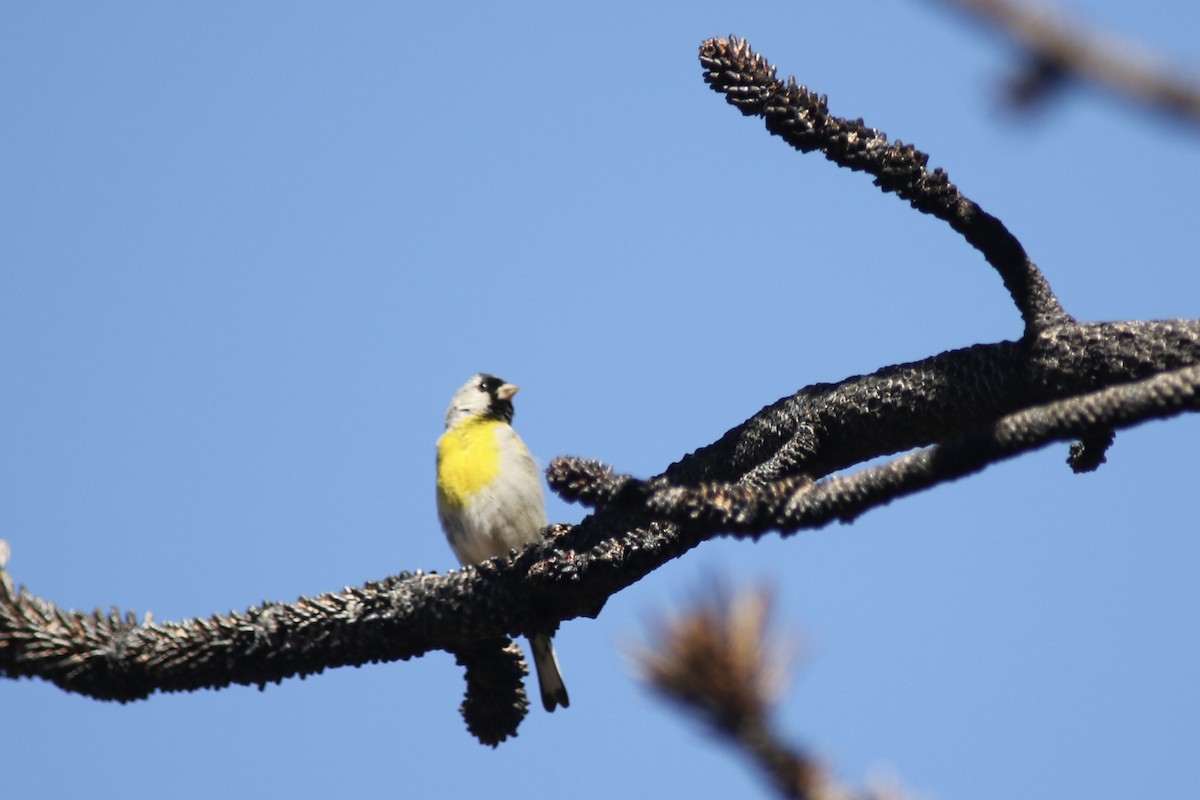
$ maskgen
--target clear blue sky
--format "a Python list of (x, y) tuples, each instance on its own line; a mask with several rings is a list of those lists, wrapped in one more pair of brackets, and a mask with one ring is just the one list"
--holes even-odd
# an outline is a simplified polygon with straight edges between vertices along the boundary
[[(1020, 333), (1020, 320), (995, 274), (949, 229), (816, 156), (800, 157), (704, 86), (695, 54), (702, 39), (735, 31), (845, 114), (918, 146), (1021, 238), (1071, 312), (1085, 320), (1200, 317), (1200, 151), (1194, 134), (1090, 91), (1072, 93), (1045, 115), (1019, 122), (997, 108), (995, 84), (1011, 65), (1007, 47), (925, 2), (612, 4), (8, 3), (0, 14), (0, 525), (19, 582), (66, 607), (120, 606), (171, 620), (295, 598), (407, 570), (453, 568), (434, 510), (433, 447), (451, 391), (483, 369), (520, 384), (515, 425), (543, 461), (561, 453), (594, 457), (648, 476), (795, 388)], [(759, 543), (712, 542), (611, 600), (599, 619), (567, 622), (557, 640), (573, 707), (551, 716), (534, 709), (514, 740), (494, 752), (475, 743), (458, 718), (463, 678), (446, 653), (253, 688), (163, 696), (123, 707), (80, 698), (38, 682), (0, 682), (0, 775), (11, 798), (281, 796), (747, 797), (767, 793), (757, 776), (632, 680), (625, 653), (651, 620), (717, 573), (777, 587), (781, 624), (804, 641), (780, 724), (848, 781), (889, 768), (908, 786), (939, 798), (1200, 797), (1200, 424), (1192, 417), (1121, 433), (1099, 473), (1073, 476), (1060, 446), (871, 513), (855, 524)], [(1071, 5), (1101, 24), (1200, 70), (1200, 6), (1077, 1)], [(551, 519), (576, 522), (582, 511), (552, 499)]]

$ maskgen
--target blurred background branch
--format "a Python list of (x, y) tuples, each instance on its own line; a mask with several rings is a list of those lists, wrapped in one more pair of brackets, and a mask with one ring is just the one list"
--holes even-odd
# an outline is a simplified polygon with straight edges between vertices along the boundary
[(719, 579), (709, 580), (689, 607), (652, 625), (645, 645), (633, 649), (635, 664), (643, 679), (665, 698), (749, 759), (782, 797), (798, 800), (900, 800), (907, 796), (897, 787), (852, 789), (836, 784), (817, 760), (805, 750), (791, 743), (778, 727), (774, 709), (787, 684), (795, 647), (770, 628), (773, 611), (772, 593), (763, 587), (733, 590)]
[(1091, 84), (1121, 98), (1195, 125), (1200, 125), (1200, 78), (1163, 62), (1153, 54), (1110, 34), (1102, 34), (1080, 20), (1071, 17), (1051, 3), (1034, 3), (1027, 0), (935, 0), (938, 4), (963, 13), (987, 29), (1008, 39), (1023, 53), (1024, 66), (1009, 82), (1006, 94), (1013, 107), (1028, 109), (1044, 106), (1055, 94), (1074, 81)]

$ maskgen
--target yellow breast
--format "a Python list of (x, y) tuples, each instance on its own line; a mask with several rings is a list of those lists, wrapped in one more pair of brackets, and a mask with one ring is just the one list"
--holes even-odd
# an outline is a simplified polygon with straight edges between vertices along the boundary
[(492, 482), (499, 475), (500, 463), (500, 451), (496, 435), (497, 426), (503, 424), (498, 420), (482, 418), (464, 420), (454, 428), (445, 432), (438, 441), (437, 464), (437, 490), (439, 503), (452, 508), (463, 508), (472, 496)]

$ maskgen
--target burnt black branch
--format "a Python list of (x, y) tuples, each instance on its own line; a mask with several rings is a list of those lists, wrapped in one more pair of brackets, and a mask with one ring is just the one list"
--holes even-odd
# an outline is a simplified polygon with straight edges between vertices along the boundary
[(941, 168), (927, 171), (928, 156), (911, 145), (889, 142), (885, 134), (864, 124), (861, 119), (848, 120), (830, 114), (826, 97), (812, 92), (789, 77), (786, 83), (777, 79), (776, 70), (743, 39), (734, 38), (709, 40), (701, 44), (700, 55), (705, 81), (745, 115), (762, 117), (768, 131), (802, 152), (818, 151), (840, 166), (872, 175), (877, 186), (908, 201), (916, 209), (946, 222), (980, 252), (999, 273), (1025, 321), (1026, 335), (1071, 320), (1018, 240), (999, 221), (961, 193)]
[(820, 477), (872, 458), (930, 444), (967, 432), (1020, 409), (1076, 396), (1200, 362), (1200, 322), (1185, 319), (1149, 322), (1067, 324), (1049, 329), (1032, 339), (975, 346), (831, 384), (812, 385), (765, 408), (715, 442), (672, 465), (664, 474), (671, 484), (695, 486), (702, 482), (767, 481), (798, 474)]
[[(824, 98), (774, 79), (774, 70), (742, 41), (709, 40), (702, 51), (707, 80), (746, 113), (762, 115), (771, 129), (802, 151), (819, 150), (839, 164), (871, 172), (880, 186), (947, 222), (981, 250), (1002, 275), (1027, 324), (1021, 341), (979, 345), (829, 384), (811, 385), (783, 398), (647, 481), (624, 476), (597, 462), (558, 458), (547, 472), (553, 489), (596, 509), (577, 525), (549, 527), (548, 540), (514, 556), (444, 574), (408, 573), (288, 603), (266, 602), (242, 612), (160, 624), (128, 613), (66, 611), (16, 585), (7, 570), (7, 548), (0, 541), (0, 677), (44, 679), (68, 691), (104, 700), (131, 701), (154, 694), (238, 685), (259, 686), (336, 667), (409, 659), (435, 650), (452, 652), (467, 673), (467, 696), (461, 709), (471, 732), (492, 745), (514, 734), (529, 705), (520, 684), (524, 668), (509, 639), (554, 631), (562, 621), (598, 615), (608, 598), (715, 535), (759, 536), (771, 531), (787, 533), (852, 518), (909, 493), (960, 477), (1021, 452), (1072, 437), (1080, 441), (1069, 462), (1077, 471), (1101, 464), (1113, 430), (1197, 410), (1200, 320), (1079, 324), (1064, 312), (1014, 236), (957, 191), (940, 170), (925, 172), (926, 157), (910, 146), (890, 143), (878, 131), (828, 115)], [(845, 477), (828, 477), (848, 466), (915, 448), (927, 448)]]
[(661, 478), (645, 481), (614, 475), (610, 469), (594, 462), (560, 459), (550, 466), (551, 482), (580, 483), (589, 475), (598, 476), (606, 485), (622, 487), (608, 502), (624, 501), (636, 497), (647, 515), (658, 521), (675, 523), (686, 529), (690, 537), (704, 538), (719, 533), (757, 538), (770, 531), (786, 535), (802, 529), (819, 527), (836, 520), (845, 522), (897, 498), (982, 470), (987, 466), (1052, 443), (1096, 435), (1110, 437), (1112, 431), (1189, 411), (1200, 411), (1200, 366), (1194, 365), (1136, 381), (1014, 412), (929, 448), (845, 477), (834, 477), (818, 483), (803, 477), (788, 477), (764, 483), (707, 483), (696, 486), (673, 485)]
[[(1005, 343), (962, 350), (833, 385), (811, 387), (768, 408), (647, 483), (619, 476), (606, 469), (556, 460), (549, 471), (553, 487), (603, 507), (574, 527), (560, 526), (548, 544), (529, 548), (512, 561), (497, 560), (445, 574), (405, 574), (289, 603), (265, 603), (242, 612), (168, 623), (139, 622), (131, 613), (67, 611), (16, 586), (0, 562), (0, 676), (44, 678), (68, 691), (106, 700), (130, 701), (162, 692), (267, 684), (332, 668), (406, 659), (436, 650), (455, 652), (465, 664), (498, 657), (479, 650), (504, 637), (553, 631), (560, 621), (597, 615), (609, 597), (720, 532), (759, 533), (768, 529), (795, 530), (855, 516), (905, 493), (972, 471), (1003, 456), (1067, 436), (1077, 437), (1195, 408), (1195, 365), (1200, 362), (1200, 321), (1073, 326), (1040, 337), (1041, 346)], [(822, 475), (844, 465), (936, 439), (936, 416), (944, 419), (950, 444), (857, 476), (811, 485), (808, 475)], [(487, 729), (487, 714), (473, 716), (473, 729), (489, 730), (487, 742), (509, 736), (523, 713), (511, 679), (490, 707), (505, 718)], [(989, 414), (1008, 434), (996, 444), (979, 435)], [(1038, 432), (1050, 411), (1066, 414), (1056, 427)], [(1030, 396), (1062, 402), (1028, 410)], [(744, 483), (736, 490), (712, 491), (720, 481)]]

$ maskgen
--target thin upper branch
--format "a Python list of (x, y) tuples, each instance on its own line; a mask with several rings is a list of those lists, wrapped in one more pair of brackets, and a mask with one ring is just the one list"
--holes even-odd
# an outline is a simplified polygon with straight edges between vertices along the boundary
[(700, 57), (705, 81), (744, 114), (763, 117), (767, 130), (803, 153), (818, 150), (840, 166), (869, 173), (882, 191), (895, 193), (918, 210), (945, 221), (979, 251), (998, 272), (1024, 319), (1027, 336), (1070, 320), (1041, 273), (1016, 238), (1001, 223), (960, 192), (940, 167), (927, 172), (928, 155), (907, 144), (889, 142), (885, 134), (856, 120), (848, 120), (829, 114), (826, 96), (815, 94), (789, 77), (786, 83), (777, 80), (775, 68), (763, 57), (753, 52), (746, 40), (732, 37), (725, 39), (709, 39), (700, 46)]

